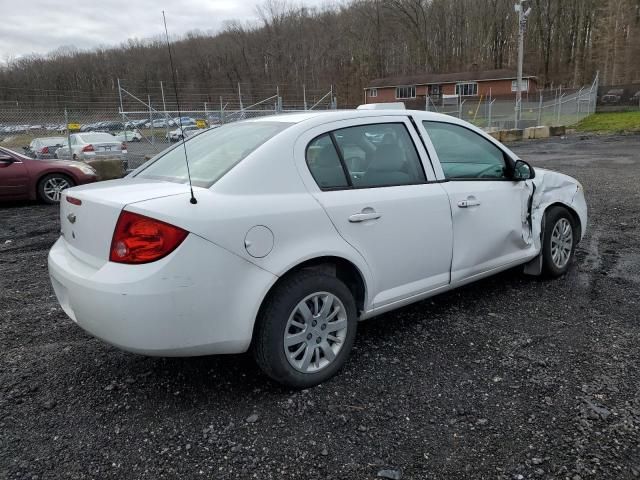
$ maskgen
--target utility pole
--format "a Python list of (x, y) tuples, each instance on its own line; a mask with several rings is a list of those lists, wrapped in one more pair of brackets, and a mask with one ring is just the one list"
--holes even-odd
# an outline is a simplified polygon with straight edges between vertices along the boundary
[(118, 77), (117, 81), (119, 97), (120, 107), (120, 111), (122, 118), (123, 125), (125, 137), (125, 142), (128, 141), (127, 138), (126, 117), (124, 112), (122, 95), (122, 91), (120, 83), (120, 79)]
[(165, 98), (163, 86), (163, 82), (161, 81), (160, 80), (160, 84), (162, 99), (164, 112), (165, 120), (166, 134), (166, 138), (169, 139), (169, 120), (167, 111)]
[(516, 94), (515, 119), (515, 128), (517, 129), (521, 120), (522, 102), (522, 86), (524, 47), (524, 35), (526, 27), (527, 18), (531, 11), (529, 7), (525, 12), (523, 3), (527, 0), (518, 0), (518, 2), (515, 6), (515, 10), (518, 14), (518, 20), (519, 24), (518, 33), (518, 60)]

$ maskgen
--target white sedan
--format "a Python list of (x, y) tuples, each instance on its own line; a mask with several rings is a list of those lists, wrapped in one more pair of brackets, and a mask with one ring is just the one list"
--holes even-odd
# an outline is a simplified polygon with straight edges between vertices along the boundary
[(66, 143), (55, 151), (56, 158), (63, 159), (70, 159), (84, 161), (108, 157), (109, 158), (113, 157), (120, 158), (124, 160), (127, 153), (127, 145), (123, 141), (119, 140), (111, 134), (103, 132), (84, 132), (69, 135), (70, 151), (68, 143)]
[(519, 265), (528, 273), (556, 277), (566, 272), (587, 226), (587, 209), (581, 185), (568, 175), (531, 167), (503, 145), (471, 124), (443, 114), (398, 109), (298, 113), (242, 121), (204, 132), (186, 141), (193, 191), (192, 199), (182, 143), (166, 150), (122, 179), (66, 189), (61, 206), (61, 236), (49, 253), (49, 272), (57, 298), (70, 318), (89, 333), (124, 350), (158, 356), (187, 356), (244, 352), (251, 349), (260, 367), (274, 380), (299, 389), (315, 385), (334, 375), (347, 359), (356, 335), (357, 322)]
[(112, 135), (117, 141), (124, 142), (140, 142), (142, 139), (142, 134), (136, 129), (129, 130), (118, 132), (112, 133)]
[(181, 127), (167, 133), (165, 137), (171, 142), (176, 142), (182, 140), (183, 138), (187, 138), (195, 134), (200, 132), (201, 130), (200, 128), (194, 125), (190, 125)]

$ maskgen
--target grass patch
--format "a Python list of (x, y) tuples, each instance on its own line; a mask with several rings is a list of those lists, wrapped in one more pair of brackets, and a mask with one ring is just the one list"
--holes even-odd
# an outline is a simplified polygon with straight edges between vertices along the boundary
[(589, 132), (612, 133), (635, 132), (640, 132), (640, 111), (636, 112), (621, 112), (599, 113), (594, 114), (587, 117), (574, 126), (577, 131)]

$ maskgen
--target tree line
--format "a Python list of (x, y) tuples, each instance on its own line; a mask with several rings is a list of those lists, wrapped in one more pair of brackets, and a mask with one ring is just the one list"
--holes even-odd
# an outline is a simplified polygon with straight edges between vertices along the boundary
[[(257, 9), (259, 21), (251, 26), (230, 22), (217, 34), (190, 32), (173, 43), (176, 72), (181, 94), (215, 102), (219, 91), (235, 91), (239, 82), (245, 86), (244, 94), (257, 100), (267, 85), (281, 85), (299, 93), (301, 84), (310, 89), (321, 89), (333, 84), (341, 106), (361, 103), (363, 89), (370, 80), (391, 75), (430, 72), (441, 73), (468, 70), (473, 65), (481, 69), (514, 68), (517, 57), (517, 14), (514, 10), (515, 0), (353, 0), (334, 6), (313, 9), (276, 0), (268, 0)], [(525, 53), (525, 72), (539, 76), (539, 85), (573, 87), (588, 84), (599, 70), (601, 84), (631, 83), (640, 79), (640, 0), (529, 0), (526, 5), (532, 7), (526, 30)], [(156, 90), (161, 79), (168, 86), (171, 76), (166, 45), (161, 38), (145, 40), (130, 40), (116, 47), (82, 51), (70, 49), (59, 50), (45, 56), (30, 56), (12, 60), (0, 70), (0, 108), (28, 92), (39, 91), (64, 92), (81, 96), (83, 101), (99, 103), (117, 94), (117, 78), (126, 79), (127, 88), (140, 95)], [(52, 97), (44, 94), (39, 97), (42, 101)]]

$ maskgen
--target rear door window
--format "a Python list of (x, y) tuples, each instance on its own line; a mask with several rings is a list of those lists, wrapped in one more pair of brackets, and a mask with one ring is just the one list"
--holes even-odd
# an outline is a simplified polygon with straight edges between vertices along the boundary
[(332, 141), (330, 134), (324, 134), (311, 142), (307, 148), (306, 159), (309, 169), (316, 182), (321, 189), (338, 189), (350, 187), (339, 156)]
[(314, 178), (321, 189), (354, 188), (371, 188), (418, 184), (426, 182), (425, 174), (416, 148), (404, 123), (381, 123), (355, 126), (336, 130), (323, 135), (312, 141), (307, 148), (307, 163)]

